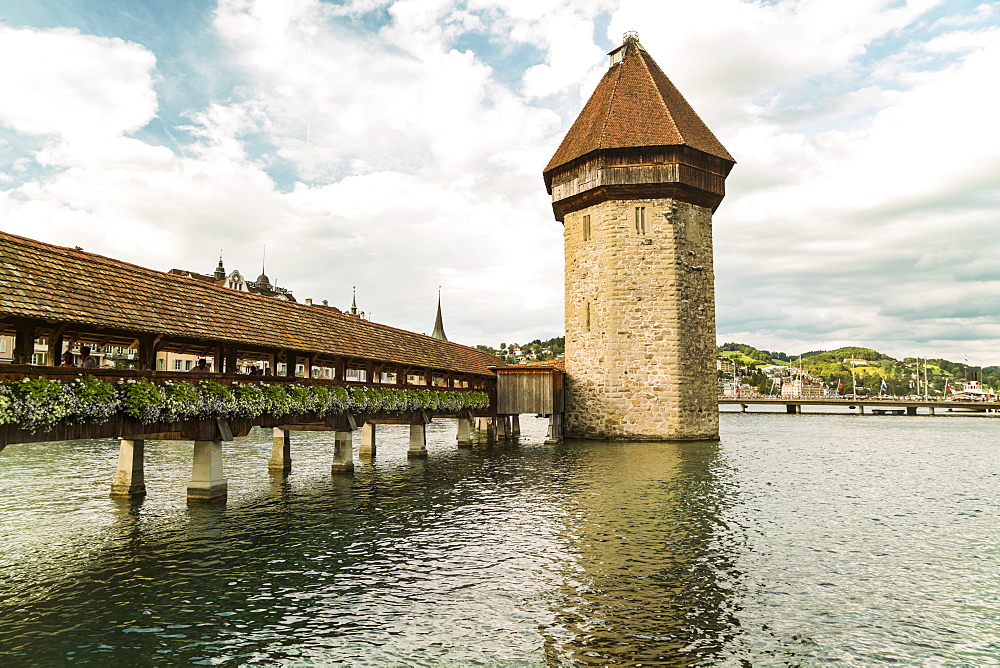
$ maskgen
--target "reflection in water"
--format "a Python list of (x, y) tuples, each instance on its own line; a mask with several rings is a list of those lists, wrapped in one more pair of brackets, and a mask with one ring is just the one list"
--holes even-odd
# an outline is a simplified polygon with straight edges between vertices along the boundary
[(353, 475), (331, 475), (332, 436), (295, 434), (291, 473), (267, 473), (272, 434), (266, 430), (224, 445), (229, 494), (226, 505), (186, 505), (185, 489), (191, 463), (191, 443), (147, 442), (147, 498), (135, 503), (107, 498), (118, 449), (114, 440), (10, 446), (0, 456), (0, 665), (286, 664), (413, 665), (813, 665), (825, 662), (984, 665), (1000, 656), (996, 603), (999, 598), (1000, 458), (991, 420), (733, 415), (724, 415), (722, 443), (578, 443), (544, 446), (545, 420), (523, 420), (521, 443), (456, 450), (454, 422), (430, 425), (427, 460), (407, 460), (408, 429), (380, 429), (376, 458), (358, 464)]
[(739, 532), (724, 526), (720, 510), (734, 492), (718, 468), (719, 443), (596, 443), (570, 442), (561, 447), (561, 455), (574, 459), (574, 472), (565, 482), (567, 515), (565, 536), (574, 558), (566, 570), (565, 579), (551, 603), (564, 629), (546, 634), (546, 655), (554, 662), (565, 656), (579, 664), (682, 664), (703, 660), (718, 651), (736, 623), (728, 593), (740, 579), (732, 565), (731, 553), (742, 548)]

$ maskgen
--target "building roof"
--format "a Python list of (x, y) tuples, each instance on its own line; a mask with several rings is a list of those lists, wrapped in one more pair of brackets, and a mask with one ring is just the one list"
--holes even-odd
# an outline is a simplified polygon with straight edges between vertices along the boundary
[(546, 172), (598, 150), (642, 147), (684, 145), (731, 162), (735, 161), (634, 36), (627, 36), (623, 45), (609, 54), (613, 63), (604, 76), (544, 170)]
[(396, 364), (492, 376), (488, 366), (503, 366), (503, 361), (484, 351), (353, 317), (324, 306), (301, 304), (234, 290), (204, 280), (153, 270), (92, 253), (54, 245), (0, 232), (0, 329), (4, 329), (4, 317), (22, 317), (52, 324), (71, 323), (93, 331), (104, 329), (241, 345), (253, 349), (287, 350), (370, 359)]

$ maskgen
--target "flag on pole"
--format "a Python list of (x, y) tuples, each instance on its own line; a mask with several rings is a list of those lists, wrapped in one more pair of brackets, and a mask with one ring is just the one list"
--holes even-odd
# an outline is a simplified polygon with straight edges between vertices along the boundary
[(880, 395), (888, 393), (888, 388), (884, 377), (881, 380)]
[(946, 383), (944, 389), (944, 393), (945, 397), (947, 397), (951, 391), (950, 380), (946, 378)]
[(838, 381), (838, 385), (837, 389), (839, 394), (843, 394), (844, 390), (844, 387), (842, 379)]

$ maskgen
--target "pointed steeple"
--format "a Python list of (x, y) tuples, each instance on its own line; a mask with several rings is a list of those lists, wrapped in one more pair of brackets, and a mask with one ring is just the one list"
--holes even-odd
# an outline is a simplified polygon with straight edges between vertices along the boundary
[[(563, 221), (563, 214), (576, 210), (595, 199), (615, 199), (620, 196), (676, 197), (715, 210), (724, 195), (724, 180), (736, 162), (639, 42), (637, 33), (625, 33), (623, 44), (610, 53), (610, 67), (545, 168), (543, 174), (547, 190), (553, 195), (553, 204), (557, 219)], [(647, 174), (630, 170), (627, 182), (621, 169), (639, 165), (648, 165)], [(590, 171), (580, 169), (585, 163)]]
[(356, 286), (352, 286), (352, 303), (350, 311), (351, 315), (357, 315), (358, 313), (356, 302)]
[(595, 150), (652, 146), (684, 145), (732, 162), (732, 157), (639, 42), (637, 33), (625, 34), (624, 44), (609, 53), (611, 65), (547, 166), (545, 172)]
[(441, 289), (439, 285), (439, 290), (436, 319), (433, 332), (431, 336), (437, 339), (446, 341), (448, 340), (444, 331), (441, 307)]

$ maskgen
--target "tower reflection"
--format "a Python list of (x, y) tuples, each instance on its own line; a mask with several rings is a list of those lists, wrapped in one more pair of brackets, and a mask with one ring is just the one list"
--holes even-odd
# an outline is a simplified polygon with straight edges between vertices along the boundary
[(567, 565), (551, 602), (556, 624), (544, 630), (546, 659), (554, 664), (567, 660), (586, 665), (691, 665), (712, 658), (732, 636), (736, 626), (734, 589), (738, 589), (742, 576), (733, 565), (744, 541), (738, 527), (728, 527), (723, 514), (734, 492), (719, 458), (719, 442), (675, 443), (576, 442), (567, 443), (563, 455), (577, 459), (574, 475), (566, 481), (566, 548), (576, 559)]

